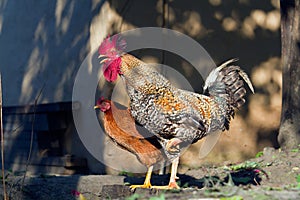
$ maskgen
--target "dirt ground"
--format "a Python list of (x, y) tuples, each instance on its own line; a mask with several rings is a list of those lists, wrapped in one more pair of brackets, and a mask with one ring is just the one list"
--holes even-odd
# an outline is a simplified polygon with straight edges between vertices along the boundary
[[(7, 184), (7, 189), (10, 199), (16, 200), (20, 199), (24, 200), (39, 199), (51, 200), (58, 199), (78, 199), (82, 200), (87, 199), (125, 199), (129, 200), (142, 199), (160, 200), (169, 199), (227, 199), (231, 200), (250, 199), (256, 199), (260, 200), (271, 199), (300, 199), (300, 147), (288, 151), (276, 150), (272, 148), (265, 148), (263, 152), (259, 152), (255, 158), (246, 161), (242, 163), (224, 163), (218, 166), (203, 166), (197, 169), (189, 169), (183, 174), (179, 174), (179, 183), (182, 189), (178, 190), (162, 191), (164, 190), (137, 189), (133, 192), (128, 188), (130, 184), (142, 184), (145, 177), (105, 175), (43, 176), (35, 177), (28, 177), (25, 181), (23, 189), (21, 191), (21, 176), (12, 175), (8, 175), (6, 180)], [(152, 175), (152, 185), (164, 185), (168, 183), (169, 175)], [(1, 184), (1, 199), (3, 195), (3, 189)]]

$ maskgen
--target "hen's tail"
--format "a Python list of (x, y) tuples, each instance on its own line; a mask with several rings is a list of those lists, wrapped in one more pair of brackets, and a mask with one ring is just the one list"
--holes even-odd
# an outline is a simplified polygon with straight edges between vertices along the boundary
[(230, 120), (234, 115), (234, 108), (240, 108), (245, 102), (244, 95), (245, 97), (246, 91), (244, 86), (244, 82), (246, 82), (252, 92), (255, 93), (251, 82), (247, 74), (238, 66), (232, 65), (233, 62), (237, 61), (237, 59), (232, 59), (227, 61), (220, 66), (216, 68), (210, 73), (205, 82), (204, 89), (204, 94), (211, 96), (215, 99), (218, 104), (219, 108), (223, 110), (222, 114), (225, 118), (224, 125), (224, 129), (229, 129), (229, 124)]

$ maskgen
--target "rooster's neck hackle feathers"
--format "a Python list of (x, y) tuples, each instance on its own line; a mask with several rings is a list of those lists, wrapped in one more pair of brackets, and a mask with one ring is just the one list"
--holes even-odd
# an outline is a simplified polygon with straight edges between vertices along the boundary
[(131, 72), (132, 69), (138, 66), (140, 66), (144, 64), (146, 64), (137, 58), (129, 54), (124, 54), (123, 56), (122, 54), (121, 61), (122, 59), (121, 68), (121, 73), (127, 74)]

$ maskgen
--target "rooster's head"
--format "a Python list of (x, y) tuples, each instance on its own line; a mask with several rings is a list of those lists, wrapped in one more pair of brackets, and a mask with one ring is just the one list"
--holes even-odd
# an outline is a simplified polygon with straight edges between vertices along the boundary
[(100, 109), (100, 111), (105, 112), (109, 110), (111, 108), (110, 101), (106, 99), (103, 97), (102, 97), (98, 99), (96, 105), (95, 104), (94, 109)]
[(115, 36), (109, 37), (109, 36), (104, 39), (100, 46), (98, 51), (99, 53), (99, 58), (103, 58), (100, 63), (103, 63), (103, 68), (104, 76), (106, 80), (111, 82), (115, 81), (120, 73), (121, 59), (121, 55), (123, 54), (126, 47), (126, 43), (124, 39), (120, 38), (121, 37), (117, 35), (113, 35)]

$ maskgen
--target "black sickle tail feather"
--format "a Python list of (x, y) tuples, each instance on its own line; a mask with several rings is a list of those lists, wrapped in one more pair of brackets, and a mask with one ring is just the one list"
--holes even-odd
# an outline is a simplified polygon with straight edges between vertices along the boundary
[(205, 94), (216, 98), (218, 102), (222, 101), (223, 107), (220, 109), (224, 109), (227, 111), (222, 113), (226, 116), (219, 116), (221, 117), (225, 117), (224, 124), (224, 129), (229, 129), (230, 120), (234, 115), (234, 109), (240, 108), (245, 102), (244, 97), (246, 93), (246, 90), (244, 86), (244, 82), (246, 82), (252, 92), (255, 93), (251, 82), (247, 74), (238, 66), (232, 65), (228, 65), (237, 60), (238, 59), (231, 59), (220, 66), (213, 70), (207, 78), (205, 83), (204, 90)]

